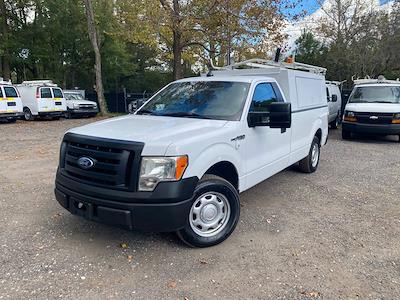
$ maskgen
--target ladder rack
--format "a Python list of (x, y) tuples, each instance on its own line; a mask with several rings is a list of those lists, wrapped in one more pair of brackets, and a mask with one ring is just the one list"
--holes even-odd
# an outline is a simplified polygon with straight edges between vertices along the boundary
[(355, 85), (364, 84), (368, 84), (385, 83), (400, 84), (400, 80), (399, 78), (395, 80), (389, 80), (384, 78), (374, 79), (367, 78), (363, 79), (359, 79), (353, 80)]
[(56, 86), (58, 85), (54, 84), (52, 80), (33, 80), (31, 81), (24, 81), (20, 84), (22, 85), (31, 86)]
[(214, 66), (211, 59), (210, 62), (212, 70), (225, 70), (225, 71), (238, 69), (240, 67), (240, 69), (261, 69), (282, 68), (296, 70), (308, 72), (316, 74), (325, 75), (327, 70), (324, 68), (306, 64), (294, 62), (295, 63), (277, 62), (269, 60), (254, 58), (256, 59), (251, 59), (236, 63), (226, 66), (222, 67), (218, 67)]
[(12, 80), (6, 81), (5, 81), (3, 77), (0, 77), (0, 84), (12, 84), (11, 81)]

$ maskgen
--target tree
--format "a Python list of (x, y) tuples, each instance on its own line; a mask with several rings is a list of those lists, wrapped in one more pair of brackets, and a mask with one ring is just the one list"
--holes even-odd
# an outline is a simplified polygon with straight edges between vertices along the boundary
[(323, 44), (323, 43), (315, 38), (312, 32), (304, 30), (301, 36), (295, 41), (296, 47), (296, 61), (309, 64), (316, 65), (324, 65), (324, 57), (327, 53), (327, 48)]
[(106, 116), (108, 113), (107, 105), (105, 101), (104, 94), (102, 78), (102, 63), (100, 50), (100, 46), (98, 37), (99, 35), (96, 27), (93, 6), (91, 0), (84, 0), (88, 26), (88, 32), (90, 40), (92, 44), (95, 55), (95, 66), (96, 84), (95, 89), (97, 93), (99, 105), (100, 105), (101, 113)]

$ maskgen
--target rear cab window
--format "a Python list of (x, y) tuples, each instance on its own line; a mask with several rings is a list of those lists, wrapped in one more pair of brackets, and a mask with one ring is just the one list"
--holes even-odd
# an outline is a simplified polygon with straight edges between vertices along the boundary
[(18, 94), (15, 88), (13, 87), (3, 87), (5, 95), (8, 98), (18, 98)]
[(41, 98), (44, 98), (48, 99), (49, 98), (53, 98), (51, 91), (51, 89), (49, 88), (41, 88), (40, 92)]
[(64, 98), (63, 94), (61, 90), (62, 89), (57, 88), (53, 88), (54, 99), (55, 98)]

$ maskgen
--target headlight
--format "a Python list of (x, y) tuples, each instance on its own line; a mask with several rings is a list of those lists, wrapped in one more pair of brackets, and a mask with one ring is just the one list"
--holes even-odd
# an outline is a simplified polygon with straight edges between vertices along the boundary
[(349, 122), (357, 122), (357, 119), (354, 112), (350, 111), (345, 111), (344, 115), (343, 120)]
[(392, 122), (394, 124), (400, 124), (400, 113), (395, 113), (393, 117)]
[(177, 157), (143, 157), (141, 161), (140, 175), (139, 182), (139, 191), (153, 191), (159, 182), (166, 181), (177, 181), (181, 179), (186, 168), (188, 164), (188, 156), (179, 156)]

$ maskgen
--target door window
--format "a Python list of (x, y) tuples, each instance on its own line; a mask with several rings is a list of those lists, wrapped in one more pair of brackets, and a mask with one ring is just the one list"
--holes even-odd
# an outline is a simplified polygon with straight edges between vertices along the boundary
[(3, 98), (3, 94), (1, 86), (0, 87), (0, 98)]
[(4, 87), (5, 96), (9, 98), (17, 98), (18, 96), (17, 92), (14, 87)]
[(254, 91), (254, 92), (250, 109), (250, 111), (267, 111), (267, 105), (278, 101), (277, 95), (276, 94), (271, 83), (262, 83), (257, 85)]
[(41, 88), (41, 98), (52, 98), (52, 96), (51, 89), (49, 88)]
[(54, 99), (55, 98), (63, 98), (63, 94), (61, 90), (62, 89), (57, 88), (53, 88)]

